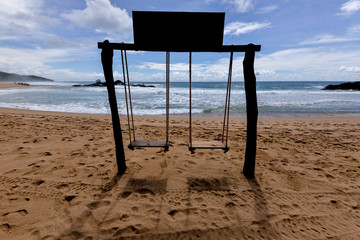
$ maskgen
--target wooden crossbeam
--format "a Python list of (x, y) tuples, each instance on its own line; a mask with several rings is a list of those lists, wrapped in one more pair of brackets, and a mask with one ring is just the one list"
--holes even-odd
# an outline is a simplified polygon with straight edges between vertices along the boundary
[(249, 45), (224, 45), (217, 47), (168, 47), (162, 46), (150, 47), (152, 46), (147, 47), (143, 47), (130, 43), (107, 43), (105, 46), (103, 42), (98, 42), (98, 48), (103, 50), (104, 46), (114, 50), (123, 50), (146, 51), (151, 51), (174, 52), (245, 52), (252, 51), (257, 52), (261, 50), (261, 45), (247, 44)]

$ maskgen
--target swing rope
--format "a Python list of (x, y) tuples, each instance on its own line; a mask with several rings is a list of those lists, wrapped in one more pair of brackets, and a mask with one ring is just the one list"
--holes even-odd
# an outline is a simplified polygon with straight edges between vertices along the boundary
[[(231, 52), (230, 55), (230, 59), (228, 77), (227, 87), (226, 98), (224, 116), (223, 129), (222, 138), (222, 142), (224, 142), (224, 138), (226, 135), (225, 143), (225, 147), (228, 148), (228, 138), (229, 122), (230, 104), (231, 88), (232, 72), (233, 56), (233, 52)], [(226, 128), (226, 132), (225, 134), (225, 130)]]
[[(230, 104), (231, 90), (232, 74), (233, 56), (233, 52), (231, 52), (230, 55), (229, 69), (226, 95), (225, 106), (224, 117), (222, 135), (222, 140), (223, 144), (225, 140), (225, 150), (226, 152), (228, 148), (228, 144), (229, 122)], [(193, 53), (189, 52), (189, 149), (193, 149), (192, 142), (192, 76), (192, 54)]]
[[(129, 138), (130, 142), (129, 149), (131, 145), (131, 148), (141, 145), (141, 147), (145, 147), (161, 146), (168, 149), (169, 143), (169, 102), (170, 95), (169, 97), (170, 83), (170, 52), (166, 52), (166, 145), (160, 144), (160, 146), (158, 141), (149, 140), (151, 142), (147, 142), (148, 140), (144, 140), (136, 141), (135, 136), (135, 127), (134, 123), (133, 110), (131, 94), (130, 81), (128, 66), (126, 50), (121, 50), (122, 70), (123, 71), (124, 87), (126, 104), (127, 118), (128, 124)], [(139, 144), (134, 142), (141, 142)], [(144, 142), (145, 141), (145, 145), (143, 146)], [(130, 107), (130, 112), (129, 110)]]
[[(128, 125), (129, 135), (129, 139), (130, 143), (132, 142), (131, 129), (130, 118), (129, 109), (128, 96), (126, 82), (126, 76), (128, 76), (125, 71), (124, 56), (123, 50), (121, 50), (122, 67), (123, 73), (124, 87), (125, 95), (126, 105), (127, 117)], [(134, 136), (134, 141), (135, 139), (135, 134)], [(133, 128), (134, 130), (134, 126), (132, 126)], [(132, 105), (131, 108), (132, 109)], [(132, 110), (131, 111), (132, 114)]]
[[(126, 50), (124, 52), (125, 57), (126, 71), (127, 75), (127, 79), (128, 93), (130, 106), (131, 116), (132, 127), (133, 133), (133, 137), (134, 141), (136, 140), (135, 137), (135, 128), (134, 123), (133, 110), (131, 94), (130, 86), (129, 73), (128, 68), (128, 64)], [(126, 87), (125, 83), (124, 86), (125, 87)]]

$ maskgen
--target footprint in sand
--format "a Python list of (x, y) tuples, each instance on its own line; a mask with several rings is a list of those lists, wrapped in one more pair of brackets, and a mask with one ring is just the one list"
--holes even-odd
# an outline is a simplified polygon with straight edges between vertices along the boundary
[(95, 201), (93, 202), (88, 204), (87, 207), (91, 209), (92, 210), (94, 210), (100, 207), (107, 206), (108, 206), (112, 203), (109, 201)]
[(129, 216), (127, 214), (123, 214), (120, 218), (120, 221), (124, 222), (129, 220)]
[(138, 193), (143, 194), (147, 194), (154, 195), (154, 192), (147, 188), (141, 188), (137, 190)]
[(53, 154), (50, 152), (45, 152), (41, 155), (46, 156), (51, 156)]
[(13, 169), (11, 170), (6, 172), (3, 174), (8, 174), (13, 173), (17, 171), (17, 169)]
[(134, 212), (138, 212), (139, 208), (138, 210), (138, 207), (135, 206), (130, 209)]
[(4, 223), (0, 225), (0, 230), (5, 231), (9, 231), (11, 229), (11, 225), (7, 223)]
[(37, 165), (39, 163), (43, 163), (46, 161), (44, 160), (39, 160), (41, 161), (37, 161), (27, 165), (30, 167), (32, 166), (39, 167), (41, 166)]
[(44, 183), (46, 181), (39, 179), (41, 180), (36, 180), (33, 184), (37, 186), (38, 186)]
[(19, 214), (23, 216), (27, 215), (28, 213), (28, 211), (24, 209), (20, 209), (22, 210), (18, 210), (13, 212), (4, 213), (3, 216), (6, 216), (10, 214)]
[(71, 141), (73, 140), (69, 137), (66, 137), (62, 138), (62, 141)]
[(65, 197), (65, 201), (70, 202), (77, 196), (71, 195)]
[(190, 165), (196, 165), (196, 162), (190, 160), (186, 160), (185, 162), (186, 166), (187, 164)]
[(61, 176), (64, 178), (75, 177), (77, 176), (77, 172), (75, 168), (71, 168), (66, 172), (68, 173)]

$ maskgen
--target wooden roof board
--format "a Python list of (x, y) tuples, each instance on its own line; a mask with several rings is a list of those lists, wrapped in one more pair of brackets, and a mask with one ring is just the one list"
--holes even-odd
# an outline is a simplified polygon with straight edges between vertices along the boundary
[(163, 49), (167, 51), (180, 51), (184, 49), (216, 49), (221, 48), (223, 41), (225, 13), (219, 12), (163, 12), (141, 11), (132, 11), (133, 22), (134, 44), (137, 48), (145, 50), (149, 49)]

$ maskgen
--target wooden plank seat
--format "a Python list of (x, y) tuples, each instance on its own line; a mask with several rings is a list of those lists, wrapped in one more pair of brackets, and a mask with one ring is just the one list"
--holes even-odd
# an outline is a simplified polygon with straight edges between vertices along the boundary
[(220, 141), (192, 141), (192, 143), (193, 144), (189, 145), (189, 150), (192, 151), (196, 149), (221, 149), (225, 151), (225, 152), (229, 150), (229, 147), (226, 147), (225, 143), (224, 143)]
[(127, 146), (131, 149), (145, 147), (158, 147), (168, 149), (169, 147), (169, 142), (165, 140), (137, 140), (133, 141)]

